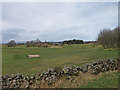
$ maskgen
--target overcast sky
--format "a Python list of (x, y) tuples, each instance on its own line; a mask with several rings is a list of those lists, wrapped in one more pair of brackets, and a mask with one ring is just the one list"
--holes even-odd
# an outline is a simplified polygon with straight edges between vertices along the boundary
[(69, 2), (43, 2), (38, 2), (40, 3), (32, 2), (4, 2), (2, 5), (2, 19), (3, 27), (2, 32), (3, 30), (2, 38), (4, 43), (9, 41), (9, 40), (13, 39), (16, 41), (22, 41), (33, 40), (38, 38), (42, 41), (60, 41), (72, 39), (81, 39), (85, 41), (92, 40), (96, 40), (98, 34), (100, 30), (104, 28), (108, 28), (112, 29), (118, 26), (118, 3), (116, 2), (90, 2), (75, 2), (77, 3)]

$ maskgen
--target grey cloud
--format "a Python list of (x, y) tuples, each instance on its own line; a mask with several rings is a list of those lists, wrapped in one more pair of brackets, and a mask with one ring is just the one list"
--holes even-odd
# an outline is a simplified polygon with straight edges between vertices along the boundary
[[(114, 2), (110, 3), (105, 2), (103, 3), (91, 3), (87, 2), (81, 3), (83, 2), (75, 3), (54, 3), (42, 2), (36, 3), (30, 2), (32, 3), (27, 3), (25, 2), (21, 3), (17, 2), (19, 3), (3, 3), (3, 28), (6, 30), (3, 30), (3, 41), (7, 41), (10, 39), (16, 39), (17, 41), (24, 40), (30, 40), (38, 38), (42, 40), (53, 41), (61, 40), (75, 38), (87, 40), (95, 40), (99, 31), (103, 28), (112, 28), (117, 26), (118, 20), (117, 16), (118, 16), (117, 12), (118, 12), (117, 8), (117, 3)], [(16, 29), (13, 28), (15, 27), (20, 28), (20, 30)]]
[(21, 35), (24, 35), (25, 31), (25, 30), (18, 28), (9, 28), (11, 29), (6, 29), (2, 31), (2, 40), (3, 42), (7, 42), (11, 39), (15, 39), (20, 38)]

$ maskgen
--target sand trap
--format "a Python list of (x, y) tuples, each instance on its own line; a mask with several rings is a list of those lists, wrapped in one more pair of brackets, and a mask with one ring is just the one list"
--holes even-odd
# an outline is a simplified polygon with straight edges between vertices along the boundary
[(40, 57), (40, 55), (28, 55), (29, 58)]

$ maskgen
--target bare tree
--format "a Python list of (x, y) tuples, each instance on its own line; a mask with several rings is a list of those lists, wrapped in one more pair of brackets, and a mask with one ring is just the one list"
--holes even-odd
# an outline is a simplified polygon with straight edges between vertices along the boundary
[(118, 36), (118, 30), (120, 29), (116, 28), (112, 30), (108, 29), (105, 29), (101, 30), (98, 36), (97, 42), (99, 42), (97, 43), (102, 45), (104, 49), (107, 48), (117, 48), (119, 46), (118, 43), (119, 41), (120, 43), (120, 40)]

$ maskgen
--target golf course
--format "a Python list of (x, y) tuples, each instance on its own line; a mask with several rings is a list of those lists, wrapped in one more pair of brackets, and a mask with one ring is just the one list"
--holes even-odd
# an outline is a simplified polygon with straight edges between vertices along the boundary
[[(101, 59), (103, 60), (109, 58), (117, 58), (118, 56), (118, 50), (116, 49), (103, 49), (103, 47), (99, 45), (95, 46), (94, 45), (90, 43), (91, 44), (78, 44), (66, 45), (62, 46), (59, 48), (51, 48), (33, 47), (27, 47), (24, 45), (20, 45), (12, 48), (8, 48), (7, 45), (3, 44), (2, 47), (2, 73), (3, 75), (8, 74), (16, 73), (27, 74), (29, 73), (30, 74), (38, 72), (42, 73), (45, 70), (49, 68), (57, 67), (62, 67), (62, 68), (66, 65), (74, 65), (81, 66), (84, 64), (96, 61), (97, 60)], [(40, 55), (40, 57), (34, 58), (30, 58), (27, 56), (31, 54), (35, 54)]]

